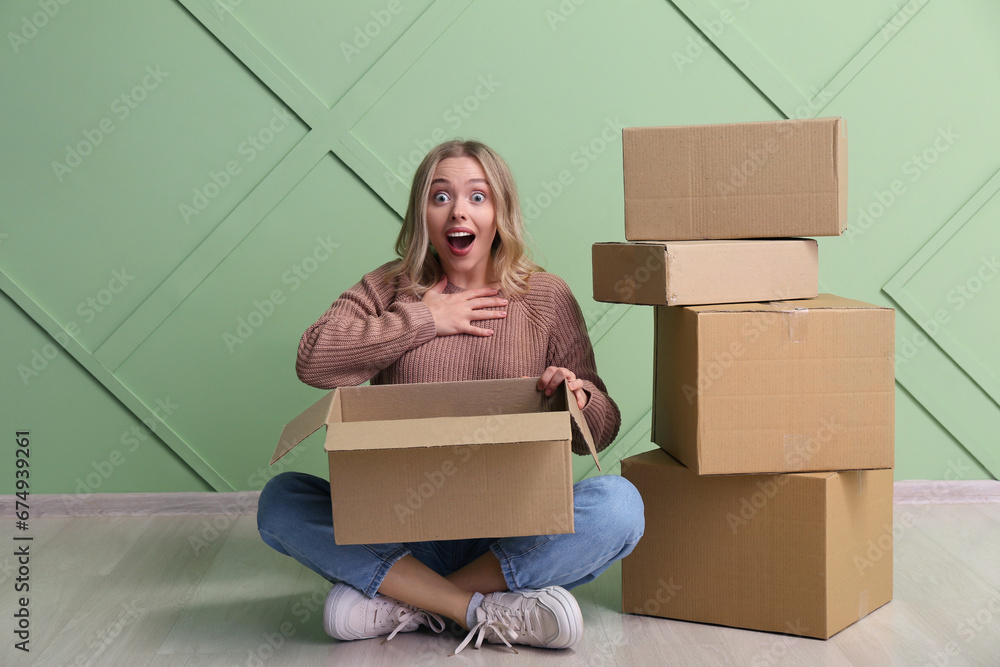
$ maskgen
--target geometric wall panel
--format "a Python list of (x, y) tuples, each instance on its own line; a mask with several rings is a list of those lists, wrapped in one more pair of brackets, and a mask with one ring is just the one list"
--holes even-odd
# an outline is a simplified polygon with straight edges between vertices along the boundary
[[(623, 414), (619, 439), (600, 457), (607, 472), (625, 455), (650, 448), (652, 324), (649, 309), (593, 302), (591, 296), (590, 244), (623, 239), (621, 128), (839, 115), (848, 121), (849, 228), (844, 237), (819, 239), (822, 289), (897, 308), (898, 462), (907, 477), (979, 477), (1000, 473), (1000, 358), (995, 347), (1000, 291), (993, 258), (1000, 207), (995, 108), (1000, 108), (1000, 6), (969, 0), (915, 3), (877, 2), (821, 7), (790, 1), (628, 0), (616, 3), (511, 3), (465, 0), (258, 3), (199, 0), (66, 4), (54, 16), (36, 20), (38, 2), (17, 0), (0, 5), (0, 24), (10, 30), (0, 60), (0, 155), (0, 289), (4, 290), (0, 387), (17, 394), (18, 425), (45, 424), (47, 441), (77, 448), (54, 479), (64, 492), (109, 456), (119, 435), (137, 424), (156, 427), (144, 450), (128, 459), (105, 489), (136, 491), (164, 486), (154, 470), (161, 465), (177, 488), (258, 488), (272, 471), (263, 468), (282, 424), (321, 394), (294, 377), (294, 349), (303, 330), (364, 273), (390, 260), (412, 169), (428, 147), (446, 138), (474, 136), (496, 147), (515, 171), (535, 259), (568, 282), (584, 311), (603, 377)], [(307, 444), (281, 464), (324, 474), (325, 464), (318, 444)], [(25, 383), (18, 370), (40, 347), (55, 353), (50, 371)], [(69, 389), (86, 394), (64, 420), (55, 410)], [(574, 458), (576, 478), (597, 473), (585, 457)], [(167, 396), (178, 408), (166, 416), (157, 404)], [(942, 309), (948, 322), (932, 324)]]
[(1000, 332), (1000, 262), (996, 253), (1000, 246), (1000, 174), (997, 175), (950, 221), (921, 250), (886, 286), (886, 290), (914, 319), (933, 340), (1000, 405), (1000, 348), (997, 343)]
[(230, 14), (268, 51), (272, 53), (327, 107), (332, 107), (412, 25), (430, 4), (432, 0), (412, 0), (378, 3), (335, 3), (299, 0), (282, 4), (237, 2), (227, 11), (221, 3), (207, 3), (219, 15), (220, 10)]
[[(294, 369), (296, 348), (302, 332), (319, 317), (339, 294), (358, 281), (357, 265), (375, 267), (391, 259), (390, 249), (399, 227), (394, 215), (384, 204), (357, 186), (356, 178), (341, 162), (327, 154), (300, 182), (140, 346), (118, 369), (117, 376), (135, 393), (146, 396), (159, 391), (182, 397), (196, 409), (180, 411), (170, 422), (196, 461), (202, 461), (235, 489), (252, 488), (251, 478), (270, 458), (282, 424), (325, 393), (298, 382)], [(346, 224), (340, 211), (351, 210), (351, 224)]]

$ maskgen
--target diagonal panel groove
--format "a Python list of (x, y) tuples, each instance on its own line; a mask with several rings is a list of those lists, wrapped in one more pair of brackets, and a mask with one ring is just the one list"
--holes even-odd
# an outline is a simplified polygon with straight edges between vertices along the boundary
[(225, 3), (212, 0), (176, 0), (237, 58), (287, 106), (300, 118), (313, 129), (329, 114), (329, 109), (307, 86), (294, 75), (239, 22)]
[[(953, 328), (946, 325), (951, 316), (948, 311), (932, 313), (907, 288), (907, 283), (919, 273), (1000, 190), (1000, 170), (998, 170), (918, 252), (883, 287), (883, 291), (894, 299), (913, 319), (930, 338), (981, 388), (1000, 406), (1000, 383), (995, 372), (978, 361), (971, 352), (955, 338)], [(985, 249), (990, 250), (993, 246), (987, 242)], [(960, 301), (961, 305), (965, 306), (965, 301)]]
[(152, 430), (200, 476), (215, 489), (221, 491), (232, 491), (236, 488), (185, 441), (152, 409), (148, 407), (141, 397), (137, 396), (74, 339), (66, 334), (60, 325), (0, 269), (0, 290), (6, 294), (57, 342), (100, 383), (145, 424), (161, 424)]
[(278, 164), (263, 180), (123, 323), (95, 353), (95, 357), (112, 371), (118, 368), (228, 255), (246, 238), (268, 214), (328, 151), (318, 133), (310, 132)]

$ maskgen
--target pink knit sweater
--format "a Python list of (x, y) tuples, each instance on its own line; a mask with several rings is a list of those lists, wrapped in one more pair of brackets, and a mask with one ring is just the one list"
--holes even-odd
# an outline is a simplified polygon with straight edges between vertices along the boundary
[[(583, 411), (599, 451), (613, 441), (620, 426), (620, 414), (597, 373), (593, 350), (579, 306), (565, 281), (550, 273), (534, 273), (530, 279), (528, 292), (522, 295), (500, 294), (509, 300), (506, 318), (476, 321), (475, 325), (495, 330), (495, 334), (486, 338), (465, 334), (437, 337), (432, 313), (424, 303), (410, 294), (400, 293), (384, 280), (391, 262), (365, 275), (360, 282), (348, 290), (304, 333), (299, 344), (296, 369), (299, 378), (307, 384), (324, 389), (365, 383), (381, 384), (476, 380), (540, 376), (547, 366), (565, 366), (583, 380), (590, 399)], [(574, 437), (573, 450), (579, 454), (588, 454), (585, 444)], [(455, 293), (463, 290), (449, 283), (445, 293)]]

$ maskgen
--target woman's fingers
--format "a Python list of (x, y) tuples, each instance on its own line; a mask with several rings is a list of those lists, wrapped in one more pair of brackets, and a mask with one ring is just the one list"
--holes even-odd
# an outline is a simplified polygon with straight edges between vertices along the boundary
[(467, 303), (473, 308), (476, 309), (494, 307), (502, 307), (508, 305), (508, 300), (500, 297), (479, 297), (468, 299)]
[(573, 372), (566, 368), (550, 366), (545, 369), (540, 377), (537, 387), (540, 391), (544, 391), (547, 396), (551, 396), (564, 381), (569, 381), (571, 389), (575, 388), (572, 383), (577, 382), (577, 378)]
[(456, 294), (442, 294), (446, 284), (446, 278), (442, 278), (435, 286), (425, 294), (423, 300), (430, 308), (435, 321), (437, 335), (442, 336), (466, 333), (479, 336), (491, 336), (494, 332), (490, 329), (474, 326), (470, 323), (479, 320), (493, 320), (505, 318), (508, 313), (504, 310), (486, 310), (490, 308), (502, 308), (508, 304), (508, 300), (497, 296), (498, 291), (490, 288), (471, 290)]
[(589, 396), (584, 388), (585, 381), (576, 377), (574, 373), (567, 368), (550, 366), (545, 369), (539, 379), (537, 389), (544, 392), (548, 396), (552, 395), (564, 381), (574, 394), (579, 408), (583, 409), (589, 401)]

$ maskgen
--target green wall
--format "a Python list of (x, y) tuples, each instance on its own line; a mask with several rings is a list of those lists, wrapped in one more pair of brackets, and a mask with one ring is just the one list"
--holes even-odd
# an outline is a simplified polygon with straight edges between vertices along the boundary
[[(30, 430), (33, 493), (259, 489), (280, 426), (321, 394), (294, 378), (294, 354), (300, 333), (362, 273), (389, 259), (413, 167), (429, 146), (452, 136), (481, 138), (506, 156), (519, 183), (537, 260), (570, 283), (586, 313), (601, 371), (624, 414), (621, 436), (603, 458), (609, 470), (623, 457), (649, 448), (652, 313), (647, 309), (595, 303), (590, 297), (590, 244), (623, 238), (620, 128), (824, 116), (848, 119), (850, 228), (844, 237), (820, 239), (821, 289), (897, 308), (897, 479), (995, 478), (1000, 470), (1000, 282), (997, 263), (999, 198), (1000, 4), (986, 0), (849, 2), (823, 6), (786, 0), (479, 1), (379, 0), (368, 2), (213, 0), (80, 2), (8, 0), (0, 6), (5, 43), (0, 49), (0, 337), (0, 437), (11, 444), (17, 430)], [(324, 474), (324, 456), (315, 435), (286, 465)], [(576, 459), (578, 478), (595, 472), (583, 457)], [(13, 475), (3, 476), (0, 492), (13, 492)]]

